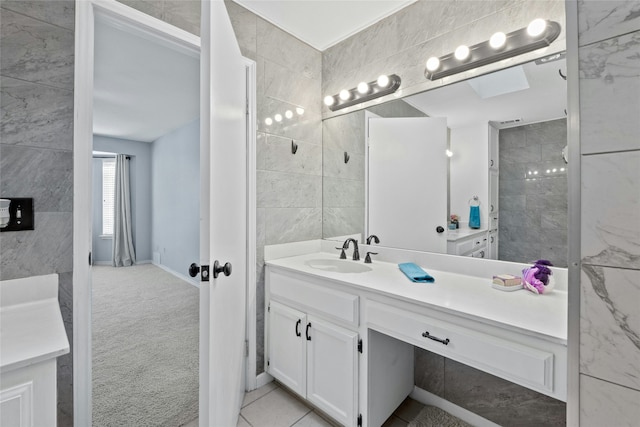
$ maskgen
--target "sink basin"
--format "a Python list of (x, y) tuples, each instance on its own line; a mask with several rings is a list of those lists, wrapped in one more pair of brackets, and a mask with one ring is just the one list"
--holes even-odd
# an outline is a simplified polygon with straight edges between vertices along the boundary
[(325, 271), (344, 273), (361, 273), (371, 271), (372, 268), (356, 261), (352, 261), (335, 259), (334, 260), (328, 259), (313, 259), (305, 262), (305, 264), (312, 268)]

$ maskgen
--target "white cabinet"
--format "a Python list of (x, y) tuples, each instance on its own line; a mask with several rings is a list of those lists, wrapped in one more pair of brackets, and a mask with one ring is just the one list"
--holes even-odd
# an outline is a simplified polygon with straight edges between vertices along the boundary
[[(349, 320), (357, 321), (357, 296), (300, 281), (288, 275), (267, 271), (268, 290), (267, 357), (267, 372), (289, 388), (345, 426), (356, 426), (358, 416), (358, 333), (327, 320), (336, 317), (342, 319), (341, 324), (349, 324)], [(296, 286), (295, 291), (290, 292), (290, 286)]]
[(481, 258), (488, 258), (487, 249), (487, 232), (480, 232), (474, 234), (458, 238), (455, 240), (449, 240), (447, 253), (454, 255), (467, 256)]

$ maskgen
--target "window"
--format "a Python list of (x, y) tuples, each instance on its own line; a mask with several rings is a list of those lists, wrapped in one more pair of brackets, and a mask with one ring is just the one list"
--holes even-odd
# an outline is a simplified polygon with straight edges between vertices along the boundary
[(107, 159), (103, 160), (102, 169), (102, 235), (107, 235), (109, 236), (113, 235), (114, 211), (115, 181), (115, 160)]

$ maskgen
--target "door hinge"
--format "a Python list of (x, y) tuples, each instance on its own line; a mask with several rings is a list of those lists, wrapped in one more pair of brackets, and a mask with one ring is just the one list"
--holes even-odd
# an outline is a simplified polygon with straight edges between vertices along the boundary
[(209, 282), (209, 270), (210, 266), (208, 265), (202, 265), (200, 268), (201, 277), (201, 281), (204, 282)]
[(249, 355), (249, 345), (248, 340), (245, 340), (245, 357), (248, 357)]
[(362, 416), (360, 413), (357, 418), (357, 426), (360, 427), (362, 426)]
[(363, 353), (363, 343), (362, 339), (359, 339), (358, 342), (357, 346), (357, 350), (359, 353)]

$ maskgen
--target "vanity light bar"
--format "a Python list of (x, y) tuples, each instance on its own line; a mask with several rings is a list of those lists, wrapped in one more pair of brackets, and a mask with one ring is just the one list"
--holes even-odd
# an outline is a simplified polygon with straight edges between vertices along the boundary
[[(365, 91), (365, 87), (362, 83), (358, 85), (362, 91), (358, 87), (347, 90), (342, 90), (340, 93), (333, 96), (326, 96), (325, 103), (331, 111), (334, 111), (361, 103), (380, 97), (396, 92), (401, 84), (401, 78), (395, 74), (386, 76), (382, 76), (375, 80), (367, 83), (368, 91)], [(388, 77), (388, 81), (382, 77)], [(380, 84), (383, 82), (387, 83), (386, 85)], [(330, 106), (327, 101), (331, 102)]]
[[(425, 69), (425, 77), (430, 80), (435, 80), (485, 65), (548, 46), (558, 37), (561, 31), (561, 25), (554, 21), (542, 20), (535, 20), (527, 27), (506, 34), (504, 39), (497, 42), (488, 40), (469, 47), (468, 54), (462, 59), (458, 59), (455, 52), (443, 56), (439, 58), (434, 57), (429, 59), (430, 66)], [(542, 23), (540, 33), (536, 29), (532, 32), (529, 28), (535, 23)], [(459, 54), (458, 58), (464, 56)], [(492, 42), (496, 47), (492, 47)]]

